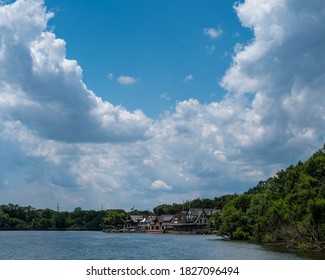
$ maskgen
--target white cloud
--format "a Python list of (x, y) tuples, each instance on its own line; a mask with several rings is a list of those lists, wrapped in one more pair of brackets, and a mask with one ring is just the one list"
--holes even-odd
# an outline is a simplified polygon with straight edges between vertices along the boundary
[(184, 79), (183, 81), (186, 82), (193, 81), (194, 79), (193, 75), (189, 74), (191, 75), (187, 75)]
[(162, 92), (164, 93), (160, 94), (160, 98), (164, 100), (171, 101), (171, 97), (169, 96), (167, 92)]
[(11, 4), (0, 7), (0, 33), (3, 47), (1, 51), (2, 55), (0, 71), (1, 109), (0, 117), (4, 120), (19, 119), (23, 125), (33, 130), (43, 137), (50, 139), (68, 142), (83, 142), (134, 141), (146, 138), (148, 129), (151, 121), (140, 111), (130, 112), (121, 107), (115, 107), (95, 96), (93, 92), (88, 89), (82, 80), (82, 70), (76, 61), (67, 59), (65, 41), (57, 38), (54, 33), (46, 31), (47, 21), (54, 15), (47, 13), (41, 2), (36, 0), (24, 1), (19, 0)]
[(122, 75), (123, 76), (119, 76), (117, 79), (118, 83), (125, 85), (129, 85), (137, 83), (138, 79), (135, 78), (130, 76), (126, 76)]
[[(236, 8), (240, 21), (254, 31), (254, 40), (249, 44), (237, 48), (232, 63), (221, 83), (229, 93), (220, 101), (204, 105), (194, 98), (177, 103), (174, 112), (166, 113), (156, 120), (150, 120), (139, 110), (131, 112), (102, 100), (86, 87), (82, 80), (82, 70), (78, 63), (66, 58), (65, 41), (57, 38), (54, 33), (46, 31), (47, 22), (52, 15), (45, 12), (41, 1), (34, 0), (20, 1), (0, 8), (0, 203), (10, 202), (41, 207), (55, 206), (58, 200), (63, 207), (70, 209), (78, 206), (99, 209), (102, 202), (109, 208), (128, 208), (136, 202), (139, 209), (201, 196), (210, 197), (236, 191), (241, 192), (274, 174), (278, 169), (305, 158), (323, 145), (325, 132), (324, 124), (325, 118), (325, 53), (324, 23), (325, 15), (324, 1), (258, 0), (247, 0)], [(168, 98), (167, 94), (162, 94), (160, 98)], [(157, 197), (157, 191), (162, 193)]]
[(219, 38), (222, 34), (224, 32), (220, 29), (216, 29), (211, 27), (207, 28), (204, 28), (203, 31), (204, 35), (208, 36), (209, 37), (211, 38), (209, 39), (215, 39)]
[[(274, 132), (269, 141), (279, 139), (284, 143), (291, 143), (305, 135), (307, 131), (317, 131), (318, 137), (324, 134), (323, 122), (325, 116), (321, 113), (325, 105), (325, 98), (322, 93), (325, 85), (324, 80), (324, 74), (325, 56), (322, 50), (325, 46), (325, 39), (318, 36), (325, 32), (323, 21), (325, 10), (323, 1), (313, 1), (304, 7), (303, 1), (275, 1), (271, 2), (252, 0), (248, 0), (236, 7), (239, 17), (244, 25), (250, 27), (254, 31), (255, 39), (252, 43), (239, 49), (233, 59), (233, 65), (227, 72), (222, 81), (222, 85), (230, 91), (238, 95), (249, 93), (254, 93), (253, 109), (259, 116), (265, 128)], [(304, 137), (305, 141), (310, 141), (309, 145), (318, 146), (319, 142)]]
[(160, 180), (156, 180), (151, 183), (151, 189), (156, 190), (170, 190), (173, 188), (164, 182), (165, 181)]

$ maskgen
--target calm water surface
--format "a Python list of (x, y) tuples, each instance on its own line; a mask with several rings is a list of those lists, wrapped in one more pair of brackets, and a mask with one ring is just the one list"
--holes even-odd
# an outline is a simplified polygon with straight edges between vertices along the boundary
[(0, 259), (27, 260), (53, 259), (66, 260), (88, 260), (92, 259), (99, 260), (130, 260), (134, 259), (153, 260), (161, 259), (165, 260), (204, 259), (209, 260), (244, 259), (251, 260), (258, 259), (262, 260), (283, 259), (288, 259), (292, 260), (297, 259), (322, 258), (322, 256), (308, 255), (299, 255), (292, 253), (281, 251), (277, 251), (272, 248), (250, 243), (244, 242), (227, 241), (219, 239), (213, 235), (202, 236), (198, 235), (147, 234), (114, 234), (99, 232), (48, 231), (0, 231)]

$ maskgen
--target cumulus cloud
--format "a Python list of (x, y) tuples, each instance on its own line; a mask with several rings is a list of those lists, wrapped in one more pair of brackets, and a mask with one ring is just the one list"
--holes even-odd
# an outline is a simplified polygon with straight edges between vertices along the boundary
[(45, 138), (67, 142), (83, 142), (134, 141), (147, 138), (146, 134), (150, 121), (140, 110), (131, 113), (121, 107), (115, 107), (97, 97), (82, 81), (82, 70), (76, 61), (67, 59), (65, 41), (57, 38), (54, 33), (46, 31), (47, 22), (54, 14), (46, 12), (42, 1), (33, 0), (27, 1), (18, 0), (14, 3), (0, 7), (1, 61), (0, 80), (0, 96), (1, 118), (9, 120), (18, 119), (26, 126)]
[(117, 79), (118, 83), (125, 85), (129, 85), (137, 83), (138, 80), (135, 78), (134, 77), (121, 75), (121, 77), (120, 75)]
[(45, 140), (40, 138), (33, 132), (22, 125), (20, 121), (7, 121), (0, 123), (0, 147), (1, 155), (0, 166), (1, 170), (0, 183), (1, 203), (11, 203), (36, 205), (39, 207), (47, 207), (54, 208), (57, 201), (60, 201), (65, 207), (84, 203), (86, 201), (85, 197), (77, 193), (77, 185), (73, 176), (69, 170), (75, 158), (75, 152), (73, 147), (66, 146), (66, 144)]
[[(255, 181), (272, 176), (278, 169), (306, 158), (314, 151), (323, 145), (325, 132), (324, 124), (325, 100), (324, 92), (325, 84), (325, 58), (323, 50), (325, 46), (325, 38), (318, 35), (324, 33), (325, 5), (323, 1), (312, 1), (308, 5), (303, 1), (273, 1), (247, 0), (235, 7), (237, 13), (244, 26), (251, 28), (254, 32), (254, 38), (249, 44), (238, 47), (231, 66), (220, 83), (229, 92), (222, 101), (208, 104), (200, 104), (197, 100), (192, 99), (178, 103), (175, 113), (165, 117), (155, 127), (155, 149), (162, 160), (157, 164), (161, 173), (165, 175), (159, 177), (174, 185), (186, 186), (187, 190), (195, 192), (195, 185), (199, 184), (207, 193), (215, 187), (219, 190), (236, 185), (244, 189)], [(178, 155), (170, 158), (165, 155)], [(167, 161), (169, 166), (162, 166)]]
[(217, 102), (205, 105), (200, 103), (196, 99), (192, 99), (178, 103), (176, 112), (158, 122), (154, 130), (155, 139), (149, 140), (149, 146), (156, 159), (152, 164), (163, 179), (174, 185), (183, 186), (183, 191), (194, 192), (198, 185), (206, 193), (211, 193), (217, 189), (225, 191), (232, 183), (230, 178), (237, 180), (237, 187), (242, 187), (253, 178), (261, 178), (266, 173), (274, 172), (274, 166), (253, 164), (258, 158), (250, 158), (250, 153), (244, 154), (243, 148), (254, 142), (258, 141), (261, 133), (253, 126), (248, 125), (258, 121), (257, 117), (246, 111), (241, 103), (229, 97), (221, 102)]
[(210, 27), (208, 28), (204, 28), (203, 31), (204, 35), (208, 36), (209, 37), (211, 38), (209, 39), (216, 39), (222, 35), (223, 31), (221, 29), (217, 29)]
[[(325, 99), (324, 93), (325, 83), (325, 43), (324, 32), (325, 6), (324, 1), (281, 0), (277, 1), (249, 0), (234, 6), (239, 18), (243, 25), (253, 30), (254, 38), (248, 45), (237, 45), (232, 64), (220, 83), (228, 92), (221, 101), (203, 104), (194, 98), (177, 103), (173, 112), (167, 112), (156, 120), (150, 120), (140, 110), (131, 112), (102, 100), (86, 87), (82, 80), (82, 70), (77, 62), (66, 58), (65, 41), (46, 30), (47, 22), (54, 15), (45, 11), (42, 1), (32, 0), (18, 2), (0, 7), (0, 155), (0, 203), (12, 202), (40, 207), (56, 206), (57, 201), (71, 209), (78, 206), (99, 209), (102, 202), (109, 208), (128, 208), (136, 203), (138, 208), (146, 208), (162, 203), (180, 202), (185, 199), (205, 196), (210, 197), (236, 191), (241, 192), (274, 174), (277, 170), (308, 156), (324, 143)], [(160, 98), (168, 98), (167, 93)]]
[(156, 180), (151, 183), (151, 189), (156, 190), (170, 190), (173, 188), (164, 182), (165, 181), (160, 180)]
[[(304, 153), (301, 146), (318, 148), (324, 140), (324, 114), (325, 98), (323, 94), (325, 84), (324, 75), (325, 56), (322, 50), (325, 46), (325, 39), (318, 35), (324, 33), (325, 29), (324, 25), (325, 5), (323, 1), (312, 1), (304, 7), (304, 1), (266, 1), (248, 0), (236, 6), (237, 13), (244, 26), (251, 28), (254, 32), (254, 39), (249, 45), (239, 47), (233, 59), (233, 64), (228, 70), (221, 83), (223, 87), (234, 94), (239, 98), (243, 98), (246, 94), (250, 94), (252, 99), (250, 112), (259, 118), (260, 128), (264, 130), (262, 134), (263, 142), (254, 143), (256, 147), (266, 150), (277, 149), (283, 149), (284, 154)], [(299, 153), (298, 149), (302, 149)]]
[(184, 79), (183, 81), (186, 82), (193, 81), (194, 79), (193, 75), (189, 74), (191, 75), (187, 75)]

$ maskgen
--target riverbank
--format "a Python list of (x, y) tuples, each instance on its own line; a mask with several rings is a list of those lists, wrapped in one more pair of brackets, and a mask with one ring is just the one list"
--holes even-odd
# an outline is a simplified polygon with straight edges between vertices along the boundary
[(146, 230), (142, 231), (136, 230), (132, 230), (118, 229), (120, 230), (114, 229), (104, 229), (103, 232), (108, 233), (130, 233), (135, 234), (139, 233), (156, 234), (165, 234), (184, 235), (211, 235), (215, 234), (215, 231), (198, 229), (199, 230), (185, 231), (166, 230)]

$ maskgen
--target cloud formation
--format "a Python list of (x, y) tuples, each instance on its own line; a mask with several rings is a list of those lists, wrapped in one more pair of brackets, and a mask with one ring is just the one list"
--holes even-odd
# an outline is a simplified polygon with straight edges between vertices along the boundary
[(0, 75), (0, 96), (1, 118), (5, 120), (20, 120), (22, 124), (36, 132), (41, 136), (50, 139), (66, 142), (79, 142), (136, 141), (147, 137), (146, 133), (151, 121), (139, 110), (131, 113), (121, 107), (115, 107), (97, 97), (82, 81), (82, 70), (76, 61), (67, 59), (65, 41), (61, 39), (56, 38), (55, 34), (46, 30), (47, 22), (54, 14), (46, 12), (43, 1), (19, 1), (3, 6), (0, 11), (0, 62), (1, 66)]
[(324, 115), (325, 97), (322, 93), (325, 86), (324, 74), (325, 56), (322, 50), (325, 46), (325, 38), (318, 35), (324, 33), (325, 29), (324, 25), (325, 5), (323, 1), (312, 1), (304, 7), (304, 1), (275, 1), (271, 2), (252, 0), (248, 0), (236, 7), (236, 11), (243, 25), (253, 29), (255, 38), (249, 45), (239, 47), (233, 59), (233, 65), (228, 70), (221, 83), (228, 91), (233, 93), (238, 98), (246, 98), (248, 93), (252, 102), (248, 112), (257, 118), (255, 122), (260, 132), (260, 141), (252, 143), (254, 147), (266, 150), (273, 150), (278, 157), (282, 153), (292, 155), (296, 152), (302, 154), (306, 147), (318, 147), (324, 140)]
[(164, 92), (160, 94), (160, 97), (162, 100), (171, 101), (171, 98), (167, 92)]
[(194, 79), (193, 75), (189, 74), (191, 75), (187, 75), (184, 79), (183, 81), (186, 82), (193, 81)]
[(170, 190), (173, 188), (164, 182), (165, 181), (160, 180), (156, 180), (151, 183), (151, 188), (154, 190)]
[[(178, 202), (195, 197), (211, 197), (231, 192), (241, 192), (274, 174), (278, 169), (307, 157), (324, 143), (325, 97), (323, 93), (325, 88), (325, 41), (324, 35), (325, 1), (281, 0), (277, 1), (257, 0), (247, 0), (234, 7), (243, 25), (253, 30), (254, 39), (246, 45), (237, 45), (232, 64), (222, 79), (221, 84), (228, 92), (221, 101), (203, 104), (194, 98), (177, 103), (173, 112), (167, 112), (155, 120), (151, 120), (139, 110), (132, 112), (104, 101), (89, 90), (82, 80), (82, 70), (76, 61), (66, 58), (65, 40), (56, 38), (54, 33), (47, 30), (47, 24), (53, 14), (46, 11), (42, 0), (18, 0), (12, 4), (0, 6), (0, 153), (0, 181), (1, 203), (31, 204), (37, 207), (55, 207), (58, 200), (64, 209), (78, 206), (99, 209), (102, 203), (108, 208), (128, 208), (135, 204), (137, 208), (147, 208), (162, 203)], [(137, 79), (121, 75), (125, 83), (131, 83)], [(207, 37), (216, 38), (212, 29), (205, 29)], [(161, 98), (169, 97), (164, 93)]]
[(208, 36), (209, 37), (211, 38), (209, 39), (213, 39), (213, 40), (218, 38), (222, 35), (223, 31), (221, 29), (217, 29), (210, 27), (208, 28), (204, 28), (203, 31), (204, 35)]
[(121, 77), (120, 75), (117, 79), (118, 83), (125, 85), (129, 85), (137, 83), (138, 80), (135, 78), (134, 77), (121, 75)]

